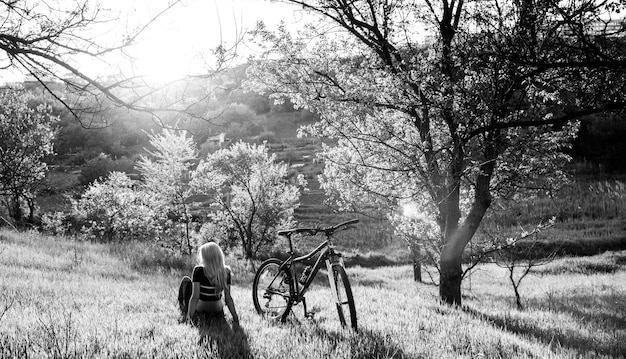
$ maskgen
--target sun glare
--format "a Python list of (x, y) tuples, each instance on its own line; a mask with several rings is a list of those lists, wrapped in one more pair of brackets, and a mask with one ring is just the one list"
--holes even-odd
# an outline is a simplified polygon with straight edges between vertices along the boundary
[(417, 217), (420, 213), (420, 212), (417, 205), (413, 202), (408, 202), (402, 205), (402, 212), (403, 216), (408, 217), (413, 217), (411, 218)]
[(201, 67), (193, 63), (198, 56), (202, 48), (191, 30), (183, 28), (175, 28), (175, 23), (170, 23), (148, 34), (147, 38), (136, 46), (131, 56), (135, 59), (133, 65), (133, 70), (134, 74), (144, 77), (146, 81), (157, 84), (162, 84), (174, 81), (183, 77), (188, 74), (195, 73), (202, 71)]
[[(144, 76), (147, 81), (162, 84), (182, 78), (186, 75), (201, 73), (216, 65), (211, 53), (219, 44), (228, 48), (240, 41), (244, 32), (253, 28), (258, 19), (263, 19), (268, 25), (275, 26), (280, 19), (294, 21), (297, 14), (292, 6), (246, 0), (216, 0), (210, 1), (201, 0), (186, 2), (180, 6), (176, 6), (149, 31), (131, 55), (135, 58), (133, 71), (135, 75)], [(248, 47), (240, 44), (237, 48), (237, 54), (243, 58), (247, 57)]]
[(163, 53), (156, 51), (149, 49), (142, 52), (135, 63), (137, 75), (143, 76), (147, 81), (159, 84), (162, 84), (174, 81), (183, 77), (187, 72), (188, 65), (185, 58), (177, 56), (174, 54)]

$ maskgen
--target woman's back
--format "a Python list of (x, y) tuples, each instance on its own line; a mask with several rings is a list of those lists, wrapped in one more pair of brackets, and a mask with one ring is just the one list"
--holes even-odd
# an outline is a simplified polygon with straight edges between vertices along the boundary
[[(233, 300), (230, 292), (231, 280), (231, 271), (229, 267), (225, 266), (223, 253), (217, 244), (212, 241), (201, 246), (198, 251), (200, 261), (202, 264), (195, 267), (192, 274), (192, 278), (186, 277), (188, 279), (183, 278), (179, 292), (179, 297), (181, 297), (181, 293), (188, 293), (187, 286), (191, 286), (191, 296), (188, 301), (187, 310), (187, 319), (194, 319), (196, 312), (223, 317), (223, 308), (224, 301), (232, 314), (234, 323), (238, 323), (238, 318)], [(222, 293), (224, 293), (224, 299), (222, 302)], [(183, 302), (181, 308), (186, 307)]]
[[(222, 301), (221, 301), (223, 290), (215, 280), (207, 277), (203, 266), (195, 266), (192, 277), (192, 282), (196, 282), (199, 283), (199, 294), (198, 311), (203, 312), (215, 313), (221, 311), (223, 307)], [(231, 274), (229, 269), (225, 267), (226, 271), (226, 285), (231, 285)]]

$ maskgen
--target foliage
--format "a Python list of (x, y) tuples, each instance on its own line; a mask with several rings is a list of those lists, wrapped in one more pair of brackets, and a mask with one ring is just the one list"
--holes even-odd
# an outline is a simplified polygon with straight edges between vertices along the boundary
[(245, 104), (257, 115), (264, 114), (270, 112), (271, 105), (271, 101), (265, 96), (260, 95), (256, 93), (250, 92), (246, 92), (241, 89), (235, 89), (232, 93), (231, 100), (238, 103)]
[(160, 135), (153, 134), (149, 136), (153, 151), (149, 152), (153, 159), (146, 156), (141, 156), (136, 167), (142, 178), (140, 185), (141, 190), (150, 201), (152, 210), (161, 218), (169, 218), (181, 227), (180, 233), (180, 248), (191, 254), (190, 229), (191, 216), (188, 205), (188, 199), (191, 194), (188, 183), (191, 170), (195, 164), (197, 153), (195, 142), (182, 131), (178, 132), (173, 130), (164, 129)]
[(99, 179), (106, 177), (112, 172), (123, 172), (129, 174), (134, 172), (134, 162), (130, 159), (124, 157), (117, 160), (114, 160), (109, 156), (103, 153), (85, 162), (81, 167), (79, 180), (82, 185), (86, 186)]
[[(257, 252), (273, 242), (277, 227), (293, 225), (293, 211), (297, 206), (300, 193), (298, 187), (287, 182), (287, 165), (275, 163), (275, 156), (269, 156), (267, 148), (263, 145), (250, 145), (240, 142), (230, 147), (211, 154), (194, 170), (197, 162), (196, 143), (183, 132), (165, 129), (160, 135), (150, 134), (150, 144), (154, 147), (149, 156), (142, 156), (135, 167), (142, 179), (134, 182), (123, 173), (112, 172), (107, 179), (97, 181), (89, 186), (76, 206), (74, 215), (86, 224), (82, 230), (91, 238), (102, 240), (155, 238), (168, 247), (177, 247), (180, 251), (191, 253), (194, 246), (202, 244), (208, 239), (221, 240), (226, 244), (241, 246), (246, 257), (253, 258)], [(197, 231), (192, 222), (191, 204), (193, 195), (196, 201), (207, 201), (211, 207), (207, 216), (210, 220)], [(51, 215), (46, 221), (47, 226), (61, 232), (67, 232), (67, 219)], [(300, 185), (306, 185), (302, 178)]]
[(57, 211), (56, 212), (46, 213), (43, 214), (41, 220), (41, 228), (44, 233), (59, 236), (75, 236), (81, 233), (83, 222), (76, 213), (68, 213)]
[(390, 221), (394, 229), (395, 234), (406, 242), (411, 253), (414, 269), (414, 276), (416, 281), (422, 281), (421, 274), (422, 268), (425, 268), (432, 280), (433, 276), (427, 268), (434, 268), (439, 272), (438, 260), (441, 253), (442, 239), (438, 229), (437, 223), (423, 212), (417, 210), (413, 203), (404, 203), (403, 213), (391, 215)]
[[(269, 156), (266, 145), (257, 145), (238, 142), (227, 148), (208, 155), (200, 164), (193, 174), (192, 187), (195, 192), (209, 197), (215, 208), (207, 214), (212, 221), (227, 229), (228, 237), (221, 240), (235, 238), (242, 249), (244, 256), (250, 259), (255, 257), (258, 251), (275, 241), (275, 230), (293, 225), (293, 210), (297, 208), (300, 192), (297, 186), (287, 182), (287, 165), (275, 163), (275, 155)], [(300, 185), (304, 185), (303, 178), (300, 178)]]
[(289, 0), (320, 16), (320, 20), (295, 34), (282, 25), (273, 33), (260, 23), (256, 31), (257, 38), (268, 47), (265, 55), (248, 70), (248, 88), (269, 93), (276, 99), (288, 98), (296, 105), (320, 114), (320, 122), (302, 129), (302, 134), (334, 139), (321, 155), (326, 165), (322, 185), (343, 204), (355, 202), (356, 209), (373, 200), (377, 209), (381, 202), (393, 213), (402, 201), (412, 201), (436, 223), (443, 241), (440, 261), (442, 298), (448, 303), (461, 304), (461, 261), (464, 250), (476, 232), (485, 214), (493, 203), (553, 190), (564, 181), (563, 165), (570, 159), (564, 152), (577, 131), (576, 120), (591, 114), (625, 109), (622, 35), (625, 30), (609, 31), (605, 16), (611, 16), (612, 6), (625, 7), (612, 1), (549, 3), (507, 1), (457, 2), (440, 1), (421, 6), (415, 1), (384, 2), (380, 1), (338, 2)]
[(625, 143), (621, 139), (626, 138), (626, 126), (623, 115), (615, 115), (613, 116), (596, 116), (589, 118), (581, 123), (581, 129), (571, 151), (572, 156), (577, 160), (581, 162), (590, 164), (594, 166), (593, 171), (600, 171), (625, 173), (626, 169), (626, 164), (621, 155), (626, 151)]
[[(0, 91), (0, 197), (4, 201), (11, 216), (18, 223), (23, 220), (23, 200), (27, 200), (32, 202), (36, 186), (44, 177), (47, 171), (47, 166), (44, 159), (53, 153), (53, 141), (55, 134), (52, 128), (57, 118), (51, 115), (51, 107), (46, 104), (40, 104), (35, 107), (29, 106), (29, 102), (35, 99), (33, 95), (21, 89), (5, 88)], [(30, 216), (32, 222), (33, 210), (31, 206)]]
[(84, 223), (82, 231), (88, 238), (103, 241), (110, 241), (136, 239), (153, 239), (159, 231), (159, 223), (155, 221), (155, 212), (150, 199), (144, 192), (135, 190), (136, 183), (123, 173), (113, 171), (107, 178), (94, 182), (89, 186), (75, 205), (74, 215)]

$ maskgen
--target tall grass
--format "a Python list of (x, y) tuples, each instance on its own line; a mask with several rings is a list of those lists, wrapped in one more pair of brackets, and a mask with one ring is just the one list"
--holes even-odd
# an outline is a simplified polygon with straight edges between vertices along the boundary
[(483, 222), (472, 243), (490, 242), (494, 236), (502, 238), (513, 237), (524, 228), (529, 231), (540, 223), (544, 223), (552, 217), (556, 218), (554, 226), (548, 230), (544, 230), (534, 235), (532, 240), (537, 243), (532, 245), (537, 250), (536, 257), (547, 256), (553, 253), (560, 255), (590, 256), (607, 251), (626, 250), (626, 228), (623, 223), (626, 218), (626, 182), (614, 179), (598, 181), (581, 180), (566, 187), (553, 197), (539, 197), (511, 203), (505, 208), (493, 207), (491, 213)]
[[(468, 247), (468, 251), (473, 251), (472, 245), (491, 241), (494, 234), (501, 237), (512, 236), (520, 232), (520, 226), (529, 230), (555, 216), (556, 220), (554, 227), (534, 235), (533, 240), (541, 242), (535, 247), (540, 251), (537, 256), (548, 255), (555, 251), (560, 255), (590, 256), (607, 251), (626, 250), (626, 228), (624, 224), (626, 217), (626, 181), (619, 179), (600, 180), (581, 180), (568, 186), (553, 197), (542, 197), (516, 202), (511, 202), (503, 209), (494, 204), (490, 216), (486, 217), (472, 242)], [(365, 263), (369, 262), (406, 264), (410, 262), (409, 252), (405, 241), (395, 235), (392, 227), (386, 221), (360, 216), (361, 221), (354, 230), (342, 232), (337, 236), (336, 241), (340, 248), (356, 259), (355, 263)], [(355, 214), (336, 213), (326, 206), (308, 203), (296, 213), (297, 220), (304, 225), (327, 225), (333, 224), (359, 216)], [(309, 242), (305, 239), (302, 243), (305, 248), (311, 247), (316, 241)], [(374, 260), (367, 259), (363, 262), (363, 257), (379, 257)]]
[(489, 265), (482, 266), (464, 286), (465, 308), (453, 308), (440, 304), (435, 285), (413, 283), (411, 268), (406, 266), (373, 269), (348, 267), (356, 303), (360, 330), (355, 332), (341, 328), (325, 282), (320, 280), (307, 296), (307, 304), (317, 312), (313, 320), (303, 318), (301, 306), (294, 308), (294, 313), (285, 324), (271, 322), (255, 314), (251, 301), (251, 276), (239, 275), (234, 277), (233, 294), (241, 321), (241, 328), (233, 327), (227, 312), (228, 325), (221, 327), (194, 327), (178, 322), (176, 295), (180, 272), (163, 269), (145, 270), (146, 264), (140, 266), (105, 245), (82, 243), (28, 233), (4, 232), (0, 233), (0, 332), (0, 357), (97, 358), (175, 358), (531, 358), (619, 357), (626, 353), (626, 324), (623, 317), (626, 273), (621, 259), (596, 258), (619, 265), (619, 269), (612, 272), (563, 273), (559, 270), (542, 272), (528, 279), (521, 288), (528, 311), (521, 312), (515, 309), (504, 271)]

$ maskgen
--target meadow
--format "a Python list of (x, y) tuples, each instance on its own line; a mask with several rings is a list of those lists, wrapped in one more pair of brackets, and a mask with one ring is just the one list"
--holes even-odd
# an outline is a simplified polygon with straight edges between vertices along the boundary
[(44, 236), (34, 232), (19, 232), (1, 230), (0, 238), (0, 357), (5, 358), (418, 358), (620, 358), (626, 354), (626, 251), (611, 252), (583, 258), (561, 258), (536, 270), (522, 284), (521, 291), (526, 310), (516, 310), (506, 270), (484, 263), (463, 285), (464, 307), (456, 308), (440, 304), (435, 284), (413, 282), (410, 266), (391, 266), (372, 269), (354, 266), (348, 268), (356, 302), (359, 325), (359, 332), (342, 329), (333, 308), (329, 305), (330, 293), (321, 279), (308, 294), (308, 305), (318, 311), (314, 319), (303, 319), (300, 305), (285, 324), (270, 322), (254, 313), (251, 297), (252, 271), (228, 256), (234, 271), (233, 293), (242, 327), (196, 327), (179, 322), (176, 294), (180, 278), (187, 270), (175, 269), (176, 263), (158, 261), (133, 245), (112, 246)]

